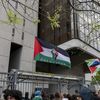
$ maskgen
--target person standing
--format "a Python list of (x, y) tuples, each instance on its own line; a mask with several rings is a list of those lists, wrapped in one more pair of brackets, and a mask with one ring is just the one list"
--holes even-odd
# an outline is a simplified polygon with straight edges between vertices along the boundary
[(62, 100), (61, 94), (58, 92), (56, 92), (55, 95), (55, 100)]
[(25, 96), (24, 100), (30, 100), (29, 97), (29, 93), (27, 92), (25, 92)]
[(62, 100), (69, 100), (66, 93), (64, 93), (63, 96)]
[(99, 90), (97, 96), (98, 94), (99, 99), (100, 97), (100, 90)]
[(37, 90), (36, 92), (35, 90), (34, 97), (33, 96), (32, 100), (42, 100), (41, 91)]
[(18, 90), (9, 90), (7, 89), (3, 91), (4, 95), (4, 100), (22, 100), (22, 92)]

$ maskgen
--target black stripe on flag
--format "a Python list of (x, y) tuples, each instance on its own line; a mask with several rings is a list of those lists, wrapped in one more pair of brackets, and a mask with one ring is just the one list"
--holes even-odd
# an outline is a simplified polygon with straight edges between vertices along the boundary
[(57, 52), (61, 53), (61, 54), (69, 57), (69, 54), (64, 50), (54, 45), (43, 40), (39, 38), (37, 38), (41, 45), (42, 46), (49, 49), (56, 49), (57, 51)]

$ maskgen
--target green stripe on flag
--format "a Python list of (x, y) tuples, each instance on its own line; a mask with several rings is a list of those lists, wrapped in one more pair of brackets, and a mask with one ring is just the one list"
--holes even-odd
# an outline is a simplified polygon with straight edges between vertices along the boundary
[(47, 62), (55, 64), (60, 64), (68, 67), (71, 68), (71, 63), (68, 62), (63, 60), (56, 59), (56, 60), (52, 57), (48, 57), (41, 54), (38, 54), (35, 58), (36, 61), (40, 61)]

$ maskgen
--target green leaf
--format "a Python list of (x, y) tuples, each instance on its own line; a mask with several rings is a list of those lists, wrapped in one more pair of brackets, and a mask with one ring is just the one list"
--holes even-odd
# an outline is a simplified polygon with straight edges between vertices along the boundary
[(56, 13), (52, 16), (51, 17), (49, 13), (46, 14), (48, 14), (48, 18), (50, 22), (50, 24), (52, 28), (52, 29), (60, 27), (60, 22), (59, 21), (60, 15)]
[(94, 27), (94, 29), (98, 30), (99, 28), (100, 30), (100, 24), (96, 24)]
[(39, 19), (35, 19), (35, 21), (33, 18), (33, 23), (35, 24), (40, 23), (40, 20)]
[(12, 24), (21, 24), (23, 22), (21, 18), (17, 17), (17, 16), (14, 12), (13, 10), (9, 9), (7, 12), (8, 18), (8, 22)]
[(93, 84), (97, 84), (97, 82), (100, 83), (100, 71), (99, 71), (95, 74), (97, 75), (93, 77), (92, 82)]
[(60, 15), (61, 7), (60, 7), (56, 9), (54, 15), (51, 16), (49, 12), (47, 12), (47, 17), (50, 22), (51, 27), (54, 31), (54, 28), (56, 28), (60, 27), (60, 20), (59, 22)]
[(95, 22), (91, 22), (93, 23), (89, 24), (92, 28), (93, 26), (93, 30), (97, 30), (100, 29), (100, 24)]

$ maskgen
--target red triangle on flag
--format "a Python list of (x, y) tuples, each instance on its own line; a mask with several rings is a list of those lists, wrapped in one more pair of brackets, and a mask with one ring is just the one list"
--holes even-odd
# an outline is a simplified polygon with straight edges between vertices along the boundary
[(35, 37), (34, 50), (34, 59), (35, 57), (35, 56), (39, 54), (39, 53), (43, 51), (43, 50), (40, 43), (39, 42), (37, 38), (38, 37)]
[(96, 69), (96, 66), (93, 66), (89, 67), (89, 70), (92, 72), (90, 73), (94, 73)]

